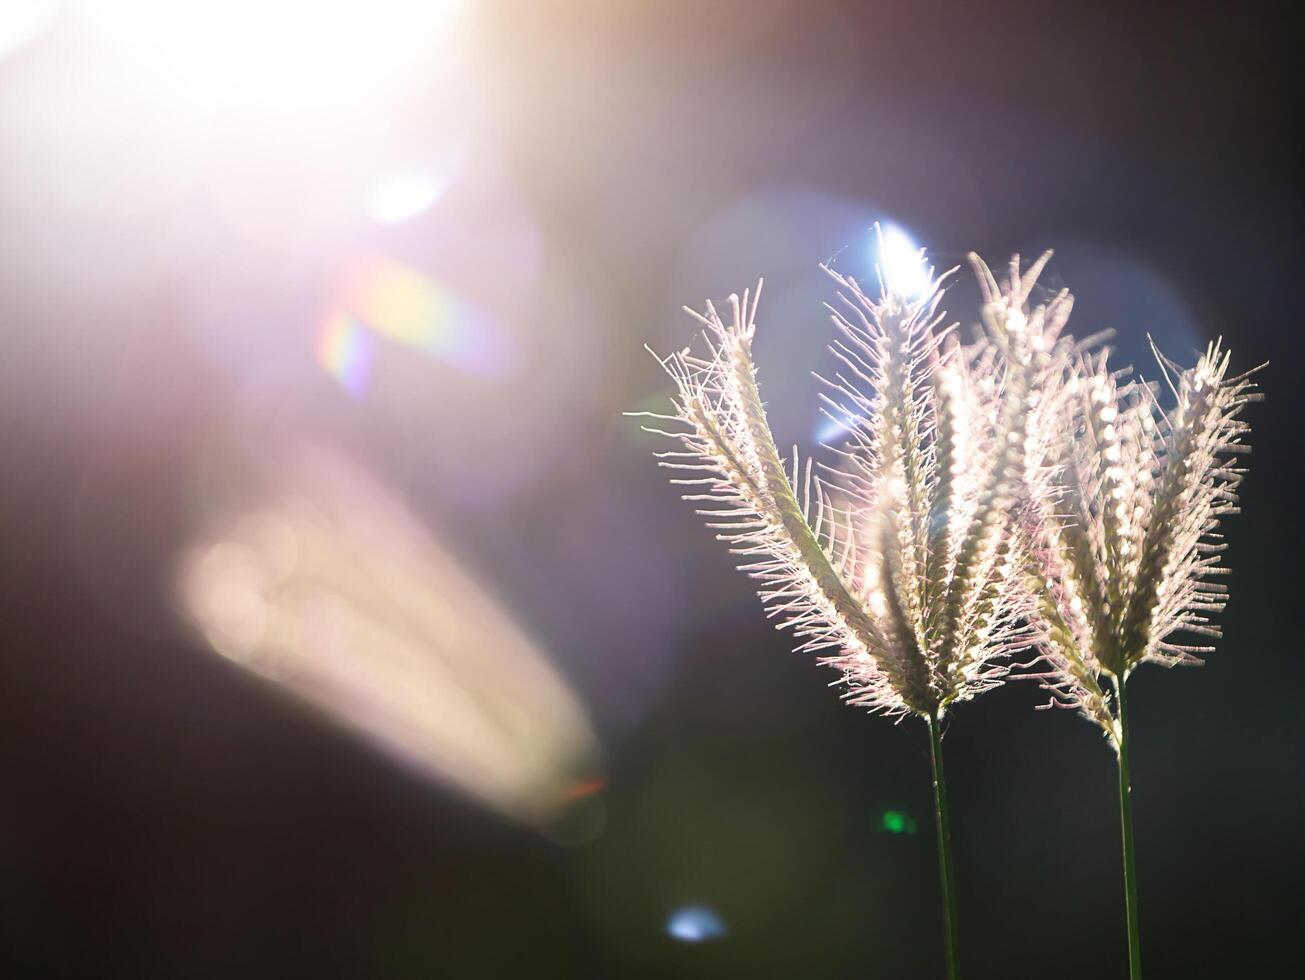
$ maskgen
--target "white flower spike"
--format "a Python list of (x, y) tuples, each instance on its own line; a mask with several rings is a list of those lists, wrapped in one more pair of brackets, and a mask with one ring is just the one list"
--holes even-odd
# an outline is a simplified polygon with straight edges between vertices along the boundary
[(828, 270), (838, 286), (839, 304), (828, 308), (841, 335), (831, 350), (840, 364), (824, 397), (826, 412), (849, 432), (836, 465), (816, 469), (810, 460), (780, 458), (766, 418), (751, 352), (759, 291), (731, 297), (728, 322), (710, 304), (698, 318), (705, 328), (707, 350), (701, 355), (685, 350), (660, 361), (677, 385), (673, 414), (652, 416), (676, 429), (650, 428), (679, 441), (679, 448), (658, 455), (741, 561), (741, 569), (762, 583), (761, 597), (781, 626), (793, 629), (801, 650), (816, 651), (841, 672), (848, 702), (894, 717), (920, 716), (930, 730), (949, 964), (955, 969), (955, 928), (940, 724), (951, 706), (999, 685), (1008, 672), (1008, 655), (1040, 641), (1033, 597), (1022, 585), (1032, 539), (1019, 531), (1030, 452), (1047, 453), (1033, 420), (1046, 413), (1043, 385), (1062, 379), (1075, 348), (1061, 333), (1070, 307), (1067, 293), (1031, 309), (1029, 298), (1048, 254), (1024, 272), (1015, 258), (1009, 282), (1000, 287), (985, 265), (976, 264), (985, 296), (985, 334), (971, 346), (958, 343), (939, 310), (943, 277), (935, 277), (920, 254), (925, 287), (885, 268), (878, 298), (871, 298), (853, 278)]

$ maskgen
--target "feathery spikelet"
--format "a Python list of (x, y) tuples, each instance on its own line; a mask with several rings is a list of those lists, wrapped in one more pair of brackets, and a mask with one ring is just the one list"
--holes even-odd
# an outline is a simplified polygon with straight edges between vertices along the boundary
[(866, 295), (855, 280), (834, 273), (842, 305), (829, 308), (841, 336), (832, 350), (842, 367), (827, 383), (826, 410), (851, 432), (838, 464), (817, 475), (810, 460), (781, 460), (768, 427), (751, 354), (757, 296), (732, 297), (729, 324), (710, 303), (699, 319), (706, 328), (707, 350), (701, 357), (687, 349), (661, 361), (678, 388), (673, 416), (653, 416), (682, 426), (674, 431), (649, 429), (679, 440), (681, 448), (659, 454), (662, 464), (681, 472), (676, 480), (743, 561), (741, 569), (761, 581), (764, 603), (801, 641), (799, 650), (828, 651), (822, 661), (841, 670), (848, 701), (888, 715), (940, 718), (950, 706), (998, 685), (1007, 672), (1005, 656), (1039, 641), (1031, 594), (1017, 583), (1029, 562), (1030, 536), (1012, 533), (1012, 519), (1024, 496), (1025, 454), (1041, 438), (1028, 424), (1045, 380), (1062, 377), (1072, 342), (1058, 338), (1068, 312), (1067, 293), (1032, 311), (1026, 303), (1046, 256), (1022, 275), (1015, 261), (1010, 282), (1000, 288), (984, 266), (980, 271), (986, 298), (986, 338), (968, 347), (955, 342), (951, 328), (940, 329), (941, 279), (934, 278), (918, 298), (908, 298), (887, 279), (877, 300)]
[(1161, 410), (1155, 384), (1123, 383), (1125, 373), (1109, 371), (1105, 353), (1080, 359), (1065, 378), (1063, 407), (1056, 417), (1054, 448), (1044, 472), (1048, 485), (1042, 506), (1032, 576), (1047, 629), (1042, 661), (1049, 669), (1038, 676), (1053, 696), (1052, 704), (1078, 708), (1117, 744), (1121, 733), (1105, 685), (1121, 683), (1138, 664), (1148, 661), (1168, 666), (1198, 661), (1212, 647), (1177, 644), (1172, 635), (1184, 632), (1216, 638), (1221, 634), (1209, 617), (1226, 605), (1226, 587), (1209, 579), (1228, 571), (1219, 565), (1223, 546), (1218, 530), (1220, 517), (1236, 512), (1236, 490), (1245, 472), (1228, 457), (1249, 450), (1241, 441), (1249, 427), (1237, 417), (1246, 403), (1260, 399), (1250, 373), (1228, 377), (1229, 355), (1218, 342), (1209, 346), (1194, 368), (1183, 370), (1152, 347), (1177, 404), (1171, 413)]

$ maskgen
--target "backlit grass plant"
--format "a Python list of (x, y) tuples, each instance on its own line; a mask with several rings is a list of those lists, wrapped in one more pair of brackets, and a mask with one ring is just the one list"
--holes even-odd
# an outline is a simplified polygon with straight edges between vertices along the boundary
[[(1234, 510), (1242, 470), (1230, 464), (1247, 430), (1238, 413), (1258, 396), (1248, 375), (1229, 376), (1229, 355), (1216, 343), (1187, 371), (1156, 353), (1175, 408), (1162, 410), (1160, 389), (1111, 370), (1095, 336), (1078, 343), (1065, 331), (1073, 300), (1066, 290), (1031, 302), (1049, 252), (1025, 270), (1015, 256), (1003, 282), (971, 255), (983, 298), (982, 327), (964, 344), (940, 311), (943, 277), (904, 275), (887, 263), (874, 298), (853, 278), (831, 271), (839, 302), (828, 307), (838, 331), (835, 374), (825, 380), (825, 412), (847, 431), (830, 465), (780, 453), (770, 432), (752, 353), (760, 291), (730, 296), (727, 319), (709, 302), (701, 315), (706, 347), (658, 358), (676, 385), (671, 414), (636, 413), (656, 420), (647, 427), (679, 444), (657, 456), (760, 588), (769, 615), (793, 633), (798, 647), (841, 672), (845, 701), (894, 718), (917, 717), (929, 731), (948, 973), (957, 977), (956, 916), (942, 745), (943, 722), (956, 705), (1003, 683), (1016, 662), (1052, 693), (1052, 704), (1075, 708), (1102, 729), (1117, 752), (1131, 973), (1140, 976), (1125, 683), (1137, 665), (1191, 663), (1210, 648), (1179, 644), (1174, 634), (1219, 635), (1209, 616), (1223, 608), (1218, 520)], [(910, 259), (926, 270), (923, 251)]]
[(956, 975), (956, 917), (941, 736), (943, 720), (954, 706), (1002, 683), (1010, 654), (1041, 641), (1033, 597), (1021, 585), (1031, 558), (1029, 535), (1015, 533), (1024, 505), (1025, 452), (1044, 438), (1030, 427), (1044, 382), (1062, 378), (1076, 350), (1061, 334), (1070, 306), (1067, 293), (1030, 309), (1029, 298), (1046, 255), (1023, 274), (1016, 263), (1002, 288), (979, 266), (992, 293), (982, 338), (966, 346), (958, 342), (939, 311), (942, 280), (932, 277), (913, 296), (884, 269), (879, 296), (873, 299), (851, 278), (831, 272), (840, 302), (829, 308), (840, 335), (832, 349), (840, 368), (828, 382), (827, 409), (850, 433), (834, 465), (815, 469), (810, 459), (781, 456), (770, 433), (752, 356), (758, 295), (731, 296), (727, 322), (709, 302), (704, 315), (706, 351), (684, 350), (661, 361), (677, 386), (673, 414), (651, 416), (674, 429), (650, 428), (678, 440), (677, 448), (658, 454), (713, 528), (741, 559), (741, 569), (762, 582), (760, 594), (772, 617), (842, 675), (847, 702), (890, 716), (920, 718), (929, 731), (949, 973)]
[(1183, 369), (1155, 351), (1174, 408), (1164, 411), (1156, 384), (1122, 383), (1123, 376), (1109, 371), (1106, 353), (1077, 360), (1063, 385), (1040, 484), (1029, 585), (1046, 628), (1039, 631), (1045, 671), (1036, 675), (1053, 695), (1052, 704), (1076, 708), (1105, 733), (1117, 756), (1131, 977), (1141, 976), (1125, 685), (1134, 669), (1146, 661), (1168, 667), (1195, 663), (1213, 647), (1178, 643), (1179, 633), (1214, 639), (1221, 635), (1210, 617), (1225, 607), (1227, 587), (1213, 579), (1228, 572), (1221, 564), (1220, 518), (1236, 511), (1236, 491), (1244, 472), (1232, 462), (1249, 449), (1242, 441), (1248, 430), (1238, 413), (1259, 396), (1250, 375), (1229, 376), (1230, 354), (1218, 343), (1210, 345), (1193, 368)]

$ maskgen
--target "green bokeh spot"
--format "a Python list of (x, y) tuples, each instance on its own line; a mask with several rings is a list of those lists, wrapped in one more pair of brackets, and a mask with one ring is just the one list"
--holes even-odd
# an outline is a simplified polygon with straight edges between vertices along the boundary
[(894, 834), (903, 834), (914, 835), (917, 831), (917, 823), (915, 818), (900, 810), (887, 810), (882, 813), (880, 826), (882, 831)]

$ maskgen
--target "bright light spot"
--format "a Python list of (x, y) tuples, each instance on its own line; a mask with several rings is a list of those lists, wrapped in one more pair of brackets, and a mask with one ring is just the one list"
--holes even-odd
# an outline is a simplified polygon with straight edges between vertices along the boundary
[(876, 249), (876, 263), (883, 277), (888, 291), (905, 299), (916, 299), (927, 290), (930, 283), (929, 268), (922, 251), (902, 228), (889, 222), (879, 224), (875, 241)]
[(560, 813), (601, 791), (602, 781), (594, 775), (600, 751), (585, 710), (549, 660), (496, 599), (394, 499), (343, 460), (323, 451), (303, 451), (269, 460), (251, 483), (272, 489), (239, 491), (226, 507), (232, 513), (195, 537), (181, 565), (180, 598), (185, 612), (219, 655), (293, 692), (417, 770), (523, 822), (546, 826)]
[(0, 4), (0, 60), (30, 44), (53, 22), (61, 4), (55, 0), (3, 0)]
[(699, 943), (723, 937), (726, 932), (725, 925), (717, 913), (706, 905), (687, 905), (674, 910), (667, 919), (666, 928), (667, 934), (678, 941), (689, 943)]
[(222, 102), (315, 101), (320, 105), (327, 94), (348, 94), (356, 84), (398, 78), (406, 68), (430, 54), (449, 34), (464, 5), (456, 0), (373, 0), (367, 4), (337, 0), (226, 0), (220, 3), (178, 3), (173, 0), (126, 0), (117, 4), (87, 4), (82, 16), (93, 18), (96, 31), (138, 59), (142, 68), (166, 71), (168, 85), (192, 97), (211, 96)]
[(387, 224), (398, 224), (420, 215), (434, 204), (445, 190), (445, 183), (436, 177), (418, 172), (404, 172), (389, 175), (377, 183), (370, 196), (369, 213), (375, 220)]
[(851, 434), (852, 425), (845, 421), (828, 416), (822, 415), (819, 425), (815, 432), (815, 441), (825, 445), (836, 445), (840, 443)]
[(914, 835), (917, 831), (917, 824), (916, 819), (901, 811), (890, 809), (883, 812), (881, 819), (881, 829), (889, 833)]

